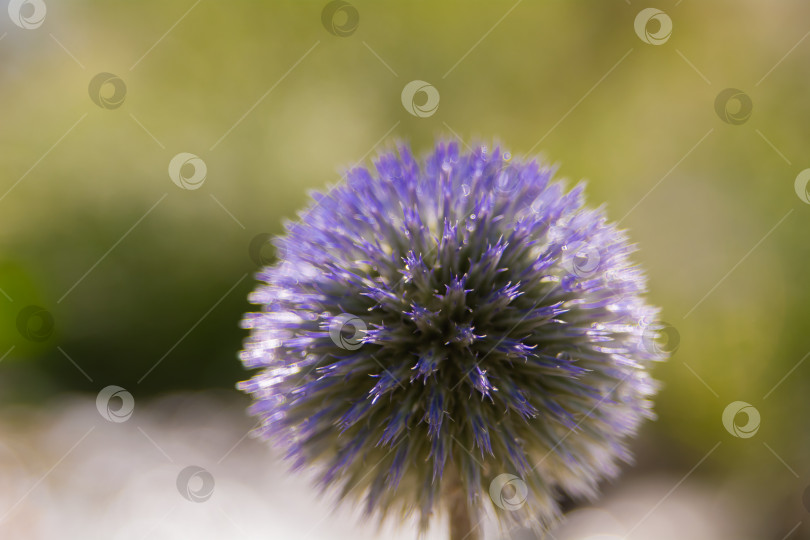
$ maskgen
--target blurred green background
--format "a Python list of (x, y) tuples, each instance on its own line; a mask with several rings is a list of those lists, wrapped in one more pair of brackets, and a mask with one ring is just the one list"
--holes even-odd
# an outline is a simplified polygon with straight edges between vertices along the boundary
[[(56, 407), (63, 392), (94, 394), (110, 383), (127, 388), (138, 399), (169, 391), (232, 387), (247, 376), (236, 358), (244, 332), (238, 328), (259, 258), (273, 261), (272, 246), (251, 253), (250, 242), (260, 234), (277, 234), (308, 200), (308, 191), (339, 181), (343, 168), (369, 159), (396, 140), (409, 140), (417, 154), (429, 149), (437, 135), (465, 142), (499, 140), (514, 154), (541, 153), (573, 182), (587, 178), (590, 204), (606, 202), (609, 216), (628, 229), (650, 278), (650, 297), (680, 337), (674, 357), (654, 372), (664, 386), (657, 400), (658, 422), (646, 425), (636, 448), (639, 464), (629, 475), (656, 469), (695, 473), (735, 497), (721, 504), (751, 510), (740, 515), (755, 538), (780, 538), (808, 516), (801, 497), (810, 482), (808, 363), (810, 299), (807, 275), (810, 208), (794, 192), (794, 178), (810, 164), (806, 151), (810, 135), (810, 5), (806, 2), (585, 1), (521, 2), (350, 2), (359, 15), (358, 27), (344, 38), (329, 32), (321, 20), (325, 2), (138, 2), (77, 0), (69, 3), (49, 2), (43, 26), (24, 31), (0, 13), (0, 348), (0, 402)], [(720, 416), (728, 403), (745, 400), (761, 412), (761, 427), (753, 439), (734, 438), (723, 427)], [(422, 119), (405, 111), (399, 93), (412, 80), (425, 80), (438, 90), (441, 100), (436, 113)], [(168, 176), (169, 161), (180, 152), (196, 153), (208, 167), (203, 186), (182, 191)], [(664, 10), (673, 22), (672, 35), (660, 46), (643, 42), (633, 28), (637, 13), (649, 6)], [(87, 85), (99, 72), (113, 73), (127, 85), (122, 105), (108, 110), (91, 101)], [(716, 95), (729, 87), (741, 89), (754, 104), (750, 118), (735, 126), (716, 113)], [(53, 317), (54, 331), (40, 342), (24, 338), (17, 327), (19, 312), (29, 305), (41, 306)], [(810, 537), (807, 523), (791, 537)]]

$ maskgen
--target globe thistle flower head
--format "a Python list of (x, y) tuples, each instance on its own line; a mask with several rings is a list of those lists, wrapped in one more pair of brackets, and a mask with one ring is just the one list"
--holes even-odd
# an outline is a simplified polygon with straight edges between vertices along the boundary
[(648, 373), (649, 364), (667, 355), (649, 339), (657, 329), (657, 310), (644, 302), (645, 276), (628, 258), (633, 250), (624, 233), (606, 221), (603, 210), (585, 207), (580, 184), (568, 192), (549, 168), (482, 145), (462, 154), (454, 143), (440, 143), (419, 163), (406, 146), (378, 157), (373, 171), (361, 166), (348, 171), (346, 181), (313, 196), (313, 201), (276, 241), (280, 260), (258, 272), (261, 283), (249, 298), (262, 309), (245, 317), (243, 326), (251, 331), (241, 356), (246, 367), (261, 370), (239, 387), (255, 399), (251, 410), (260, 420), (259, 434), (280, 445), (295, 467), (315, 467), (323, 487), (335, 486), (340, 497), (364, 500), (366, 511), (380, 515), (417, 513), (423, 530), (436, 510), (447, 510), (453, 493), (462, 493), (461, 502), (473, 516), (490, 509), (505, 523), (530, 521), (545, 528), (559, 515), (559, 498), (595, 498), (599, 481), (616, 476), (620, 462), (631, 461), (627, 443), (643, 419), (652, 417), (650, 397), (656, 392)]

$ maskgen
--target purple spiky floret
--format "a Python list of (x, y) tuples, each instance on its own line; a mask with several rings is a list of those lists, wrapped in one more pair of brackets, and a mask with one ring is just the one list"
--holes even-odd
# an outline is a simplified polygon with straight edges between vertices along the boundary
[(641, 298), (647, 286), (643, 272), (628, 259), (633, 248), (622, 231), (606, 221), (603, 210), (584, 207), (581, 184), (569, 191), (551, 178), (554, 170), (481, 146), (464, 155), (454, 143), (442, 143), (420, 164), (406, 147), (378, 157), (375, 173), (361, 166), (348, 171), (347, 181), (313, 197), (314, 201), (277, 240), (279, 262), (258, 272), (262, 283), (250, 297), (262, 310), (245, 316), (244, 327), (252, 330), (241, 356), (246, 367), (262, 370), (239, 387), (255, 398), (251, 410), (261, 421), (260, 434), (279, 443), (295, 466), (317, 466), (323, 487), (337, 486), (340, 497), (365, 498), (365, 509), (381, 514), (417, 512), (424, 529), (453, 481), (462, 483), (473, 516), (490, 503), (490, 480), (503, 472), (517, 475), (529, 487), (526, 502), (508, 511), (493, 506), (499, 518), (548, 525), (559, 515), (558, 498), (595, 498), (599, 481), (617, 475), (619, 462), (632, 459), (626, 444), (644, 418), (652, 417), (650, 398), (657, 388), (647, 372), (651, 362), (666, 356), (646, 339), (658, 312)]

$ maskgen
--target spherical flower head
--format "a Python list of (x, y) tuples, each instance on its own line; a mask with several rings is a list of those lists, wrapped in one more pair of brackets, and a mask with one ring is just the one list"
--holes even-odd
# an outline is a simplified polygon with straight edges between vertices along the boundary
[(648, 373), (649, 364), (667, 355), (654, 341), (657, 311), (644, 302), (645, 276), (628, 258), (633, 250), (624, 233), (606, 221), (602, 210), (584, 207), (581, 184), (570, 191), (552, 178), (553, 170), (482, 145), (463, 155), (454, 143), (442, 143), (420, 164), (406, 147), (378, 157), (374, 171), (357, 166), (325, 194), (315, 193), (311, 204), (276, 242), (279, 262), (258, 272), (262, 283), (250, 297), (262, 310), (247, 314), (243, 325), (252, 331), (240, 356), (246, 367), (262, 370), (239, 387), (255, 398), (251, 410), (261, 421), (259, 433), (279, 444), (296, 467), (314, 466), (324, 487), (335, 486), (340, 497), (363, 499), (367, 511), (381, 515), (418, 513), (423, 530), (436, 510), (447, 510), (449, 493), (461, 493), (471, 515), (491, 510), (506, 524), (514, 521), (548, 527), (558, 516), (561, 497), (594, 498), (600, 480), (616, 476), (620, 462), (631, 460), (627, 442), (650, 412), (655, 385)]

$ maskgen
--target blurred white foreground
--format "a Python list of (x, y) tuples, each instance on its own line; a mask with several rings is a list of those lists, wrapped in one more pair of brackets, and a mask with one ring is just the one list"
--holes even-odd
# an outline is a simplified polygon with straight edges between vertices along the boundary
[[(114, 540), (195, 538), (200, 539), (240, 538), (297, 540), (344, 539), (409, 539), (418, 537), (413, 522), (396, 526), (389, 522), (379, 531), (373, 523), (345, 506), (334, 511), (331, 498), (321, 496), (307, 475), (290, 475), (276, 452), (247, 435), (254, 423), (243, 411), (244, 402), (218, 394), (184, 394), (136, 403), (133, 415), (121, 423), (108, 421), (97, 410), (95, 400), (85, 397), (66, 397), (47, 410), (6, 409), (0, 413), (0, 539), (106, 539)], [(600, 508), (587, 508), (572, 512), (567, 522), (547, 536), (553, 540), (619, 540), (629, 533), (628, 540), (714, 540), (718, 538), (740, 538), (739, 533), (722, 527), (735, 520), (706, 509), (716, 506), (694, 481), (688, 481), (666, 496), (680, 478), (662, 477), (639, 483), (625, 483), (624, 487), (600, 502)], [(209, 472), (191, 476), (184, 497), (178, 486), (179, 473), (191, 465)], [(486, 538), (532, 538), (524, 532), (502, 533), (487, 523)], [(426, 539), (446, 539), (443, 522), (438, 524)]]

